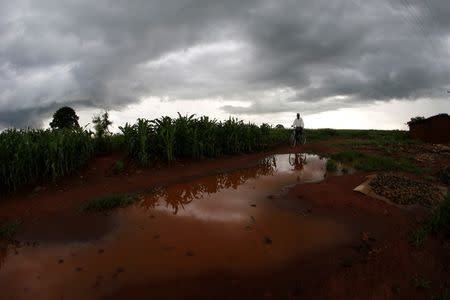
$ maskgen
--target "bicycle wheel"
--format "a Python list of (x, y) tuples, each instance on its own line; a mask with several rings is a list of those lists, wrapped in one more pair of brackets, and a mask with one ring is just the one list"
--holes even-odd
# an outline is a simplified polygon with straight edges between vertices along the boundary
[(303, 146), (306, 142), (306, 136), (304, 135), (303, 134), (300, 138), (300, 142)]
[(295, 166), (295, 162), (296, 156), (295, 158), (295, 153), (289, 153), (289, 163), (291, 166)]
[(290, 137), (290, 144), (291, 148), (294, 148), (295, 147), (297, 142), (295, 136), (295, 132), (293, 132)]
[(302, 153), (301, 155), (300, 153), (300, 159), (303, 164), (306, 163), (307, 159), (307, 157), (306, 153)]

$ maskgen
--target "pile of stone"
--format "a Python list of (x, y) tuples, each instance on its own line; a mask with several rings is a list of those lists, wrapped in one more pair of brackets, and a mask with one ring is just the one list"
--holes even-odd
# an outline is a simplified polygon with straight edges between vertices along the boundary
[(450, 153), (450, 146), (439, 144), (433, 144), (429, 146), (429, 150), (430, 152), (439, 153)]
[(407, 205), (418, 204), (426, 206), (432, 206), (440, 202), (442, 198), (442, 192), (435, 186), (431, 184), (410, 179), (406, 177), (394, 174), (387, 173), (385, 174), (379, 174), (371, 180), (369, 184), (372, 190), (377, 194), (384, 197), (393, 202), (400, 205)]

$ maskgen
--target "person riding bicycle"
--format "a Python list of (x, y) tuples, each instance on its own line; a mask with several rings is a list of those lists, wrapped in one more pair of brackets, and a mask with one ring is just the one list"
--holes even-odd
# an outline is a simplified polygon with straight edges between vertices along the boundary
[(295, 130), (295, 137), (296, 141), (299, 141), (300, 136), (303, 134), (304, 124), (303, 119), (301, 118), (299, 113), (297, 113), (297, 116), (292, 125), (292, 126)]

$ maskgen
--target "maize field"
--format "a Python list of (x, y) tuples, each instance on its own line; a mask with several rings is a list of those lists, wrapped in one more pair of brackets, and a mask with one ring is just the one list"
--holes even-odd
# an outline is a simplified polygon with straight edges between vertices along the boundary
[(225, 154), (247, 153), (262, 150), (288, 140), (289, 130), (273, 128), (266, 124), (259, 126), (231, 118), (223, 122), (212, 120), (206, 116), (196, 118), (192, 116), (183, 116), (179, 115), (178, 118), (163, 117), (155, 120), (138, 119), (137, 123), (133, 125), (127, 124), (120, 128), (124, 136), (125, 143), (129, 155), (144, 167), (159, 160), (169, 163), (178, 158), (190, 158), (197, 159), (215, 157)]
[(4, 194), (16, 190), (20, 187), (26, 185), (37, 184), (46, 180), (54, 180), (60, 177), (68, 174), (82, 166), (84, 163), (94, 155), (94, 142), (89, 133), (79, 130), (39, 130), (33, 129), (21, 130), (11, 129), (0, 133), (0, 194)]
[[(289, 131), (282, 129), (273, 128), (266, 124), (259, 126), (234, 119), (230, 119), (224, 122), (213, 121), (206, 116), (198, 118), (178, 115), (178, 118), (163, 117), (155, 120), (138, 119), (137, 124), (120, 127), (122, 134), (106, 139), (110, 145), (104, 148), (119, 150), (126, 150), (129, 156), (143, 166), (148, 166), (153, 163), (160, 162), (170, 163), (177, 158), (189, 158), (198, 159), (210, 157), (215, 157), (225, 154), (248, 153), (265, 149), (288, 140)], [(50, 180), (55, 180), (79, 168), (97, 153), (102, 151), (98, 146), (98, 140), (93, 138), (92, 133), (81, 130), (43, 130), (31, 129), (23, 130), (11, 129), (0, 133), (0, 195), (14, 191), (23, 186), (37, 184)]]

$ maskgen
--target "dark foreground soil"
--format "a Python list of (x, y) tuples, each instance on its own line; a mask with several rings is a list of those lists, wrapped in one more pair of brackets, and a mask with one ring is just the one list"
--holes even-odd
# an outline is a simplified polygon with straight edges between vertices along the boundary
[[(355, 187), (365, 180), (367, 173), (357, 172), (351, 175), (339, 176), (328, 175), (321, 183), (298, 184), (279, 200), (281, 204), (294, 203), (296, 208), (301, 207), (302, 214), (332, 218), (355, 232), (348, 241), (324, 249), (318, 248), (312, 253), (259, 272), (212, 271), (186, 277), (131, 283), (115, 286), (113, 282), (109, 291), (92, 298), (117, 299), (432, 299), (437, 296), (450, 295), (450, 244), (432, 237), (421, 248), (414, 248), (408, 242), (408, 237), (427, 212), (402, 209), (353, 191)], [(281, 148), (271, 152), (237, 156), (196, 162), (181, 162), (166, 168), (143, 170), (131, 166), (122, 174), (114, 175), (111, 170), (113, 163), (119, 159), (123, 159), (123, 155), (116, 154), (99, 158), (78, 174), (54, 184), (15, 194), (0, 202), (0, 220), (21, 220), (22, 224), (16, 236), (21, 243), (51, 240), (64, 240), (65, 235), (84, 240), (97, 239), (110, 229), (109, 219), (100, 214), (88, 215), (80, 214), (78, 210), (80, 204), (90, 198), (113, 193), (139, 191), (154, 186), (178, 183), (210, 175), (253, 166), (261, 159), (272, 153), (288, 153), (288, 149)], [(23, 286), (11, 299), (41, 299), (28, 289), (26, 282), (20, 283), (21, 277), (16, 277), (17, 286)], [(304, 151), (321, 153), (334, 151), (328, 142), (309, 145)], [(0, 250), (0, 279), (3, 263), (7, 250)], [(0, 290), (7, 290), (6, 282), (0, 282)], [(291, 229), (286, 228), (286, 236)]]

